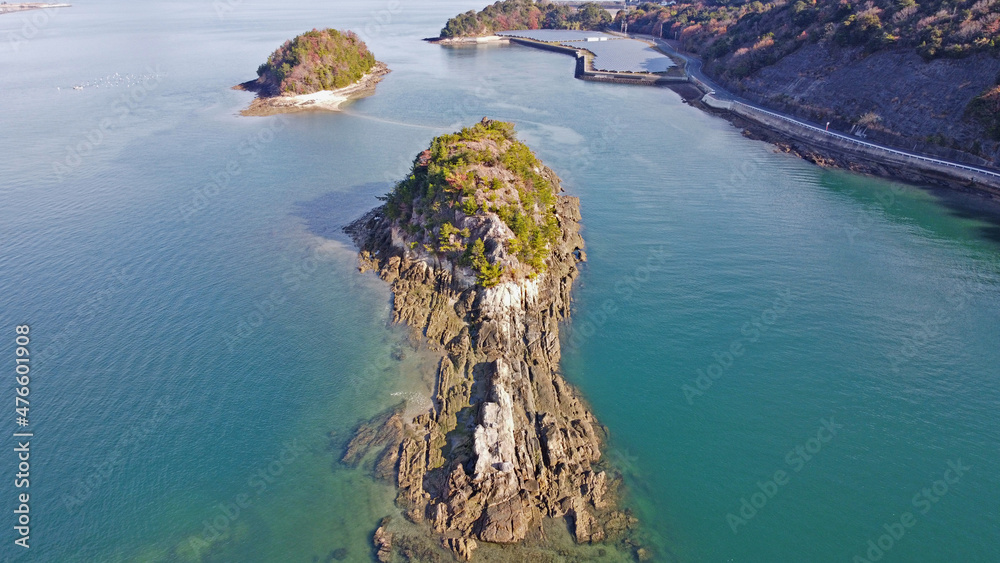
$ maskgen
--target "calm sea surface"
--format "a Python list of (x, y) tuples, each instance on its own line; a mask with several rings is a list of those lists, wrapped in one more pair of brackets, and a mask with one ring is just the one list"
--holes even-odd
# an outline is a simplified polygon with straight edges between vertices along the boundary
[[(662, 562), (849, 562), (856, 556), (901, 562), (1000, 561), (1000, 372), (1000, 249), (996, 222), (968, 210), (971, 200), (841, 172), (825, 171), (744, 138), (731, 125), (686, 106), (670, 91), (574, 81), (572, 58), (518, 46), (451, 49), (425, 44), (450, 15), (483, 6), (473, 1), (126, 2), (82, 0), (69, 9), (0, 16), (0, 358), (4, 367), (0, 497), (3, 561), (312, 561), (344, 548), (347, 561), (367, 561), (370, 535), (378, 519), (392, 512), (393, 489), (335, 461), (356, 422), (406, 398), (423, 402), (431, 370), (388, 322), (391, 295), (383, 282), (356, 272), (354, 251), (338, 230), (374, 205), (432, 137), (489, 116), (509, 121), (581, 201), (589, 259), (576, 291), (575, 317), (564, 333), (564, 369), (613, 435), (607, 453), (624, 472), (631, 499)], [(228, 88), (252, 77), (257, 66), (280, 42), (310, 28), (354, 28), (393, 70), (373, 97), (352, 103), (344, 113), (239, 118), (251, 95)], [(31, 550), (14, 547), (13, 327), (31, 326)]]

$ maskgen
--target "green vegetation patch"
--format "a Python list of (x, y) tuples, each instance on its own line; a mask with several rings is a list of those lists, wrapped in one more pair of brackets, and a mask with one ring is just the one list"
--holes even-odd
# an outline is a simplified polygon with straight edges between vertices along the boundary
[[(555, 210), (557, 187), (555, 177), (547, 170), (530, 149), (516, 138), (513, 124), (485, 119), (480, 124), (434, 138), (429, 148), (416, 157), (410, 174), (385, 196), (385, 213), (407, 235), (407, 246), (434, 254), (471, 268), (481, 285), (489, 287), (500, 282), (505, 277), (534, 276), (544, 271), (552, 246), (561, 234)], [(513, 234), (486, 237), (498, 218)], [(498, 254), (508, 257), (502, 265), (489, 257)], [(502, 253), (494, 253), (495, 245), (503, 245)]]
[(308, 94), (323, 90), (333, 90), (348, 86), (356, 82), (376, 65), (376, 60), (363, 41), (352, 31), (343, 32), (333, 29), (318, 30), (314, 29), (287, 41), (270, 55), (266, 63), (259, 66), (257, 73), (259, 77), (258, 82), (267, 87), (272, 95), (285, 94)]
[(480, 12), (470, 11), (450, 19), (441, 31), (440, 38), (480, 36), (491, 35), (501, 31), (529, 29), (560, 29), (597, 30), (601, 29), (612, 21), (610, 14), (595, 2), (588, 2), (575, 9), (565, 5), (531, 0), (503, 0), (488, 6)]

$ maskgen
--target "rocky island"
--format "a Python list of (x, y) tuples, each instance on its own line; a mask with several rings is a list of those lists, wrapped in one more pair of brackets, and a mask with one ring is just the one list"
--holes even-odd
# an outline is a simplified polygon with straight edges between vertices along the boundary
[(312, 110), (337, 111), (344, 102), (373, 94), (376, 85), (389, 71), (384, 63), (378, 62), (362, 40), (352, 31), (343, 32), (333, 29), (318, 30), (314, 29), (286, 42), (269, 56), (268, 60), (257, 68), (258, 78), (238, 85), (233, 88), (255, 92), (259, 95), (242, 115), (263, 115)]
[(579, 560), (625, 561), (652, 556), (636, 539), (636, 519), (619, 506), (619, 477), (602, 463), (601, 448), (606, 433), (576, 392), (560, 375), (559, 323), (569, 317), (571, 288), (584, 256), (578, 199), (561, 194), (560, 180), (514, 134), (513, 124), (485, 119), (477, 125), (438, 138), (416, 158), (411, 173), (384, 198), (386, 202), (346, 228), (360, 249), (361, 271), (372, 270), (393, 287), (393, 321), (406, 324), (438, 357), (431, 407), (415, 415), (401, 406), (362, 425), (342, 456), (344, 464), (368, 464), (376, 476), (399, 486), (396, 502), (405, 518), (384, 518), (373, 537), (378, 560), (440, 561), (454, 558), (490, 561), (555, 560), (571, 552)]
[(57, 3), (53, 4), (45, 3), (13, 3), (3, 2), (0, 6), (0, 15), (4, 14), (31, 10), (67, 7), (71, 7), (71, 4), (65, 3)]
[(480, 42), (488, 38), (501, 39), (494, 34), (504, 31), (546, 29), (599, 30), (610, 24), (612, 20), (610, 13), (597, 2), (585, 2), (575, 7), (563, 3), (529, 0), (500, 0), (478, 12), (472, 10), (449, 19), (437, 38), (431, 40), (437, 43), (448, 44)]

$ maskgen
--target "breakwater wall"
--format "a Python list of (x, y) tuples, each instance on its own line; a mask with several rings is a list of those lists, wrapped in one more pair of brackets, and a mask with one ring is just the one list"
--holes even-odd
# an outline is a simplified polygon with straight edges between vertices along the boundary
[(655, 74), (610, 72), (595, 70), (585, 51), (580, 49), (519, 38), (511, 37), (510, 42), (544, 50), (570, 55), (576, 58), (575, 77), (582, 80), (621, 84), (630, 84), (655, 86), (690, 82), (687, 77), (679, 76), (664, 76)]
[(877, 145), (797, 121), (791, 118), (737, 101), (720, 100), (707, 94), (702, 101), (709, 107), (725, 110), (763, 126), (784, 136), (796, 143), (843, 160), (848, 164), (854, 163), (867, 164), (876, 172), (883, 167), (893, 176), (908, 180), (925, 179), (954, 186), (964, 186), (988, 193), (995, 197), (1000, 197), (1000, 173), (911, 153)]
[(578, 72), (577, 77), (583, 80), (621, 84), (631, 84), (653, 86), (657, 86), (684, 83), (689, 82), (685, 77), (673, 76), (663, 76), (648, 74), (613, 73), (597, 71), (586, 70), (582, 72)]
[(580, 56), (579, 50), (577, 49), (560, 45), (556, 45), (514, 37), (510, 37), (510, 42), (550, 51), (557, 52), (574, 56)]

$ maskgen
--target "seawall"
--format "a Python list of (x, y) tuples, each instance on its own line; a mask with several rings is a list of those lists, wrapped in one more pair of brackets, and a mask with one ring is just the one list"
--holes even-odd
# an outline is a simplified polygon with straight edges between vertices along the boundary
[(784, 116), (737, 101), (721, 100), (707, 93), (702, 99), (704, 105), (715, 110), (726, 112), (752, 122), (765, 130), (749, 128), (750, 136), (771, 142), (810, 161), (823, 166), (831, 166), (913, 182), (925, 182), (968, 191), (973, 191), (995, 198), (1000, 198), (1000, 173), (914, 154), (869, 143), (793, 120)]
[(669, 85), (688, 82), (688, 78), (681, 76), (666, 76), (642, 73), (621, 73), (601, 71), (593, 69), (592, 63), (590, 58), (585, 50), (520, 38), (511, 37), (510, 42), (535, 48), (575, 56), (576, 62), (575, 77), (582, 80), (610, 83), (655, 86)]

